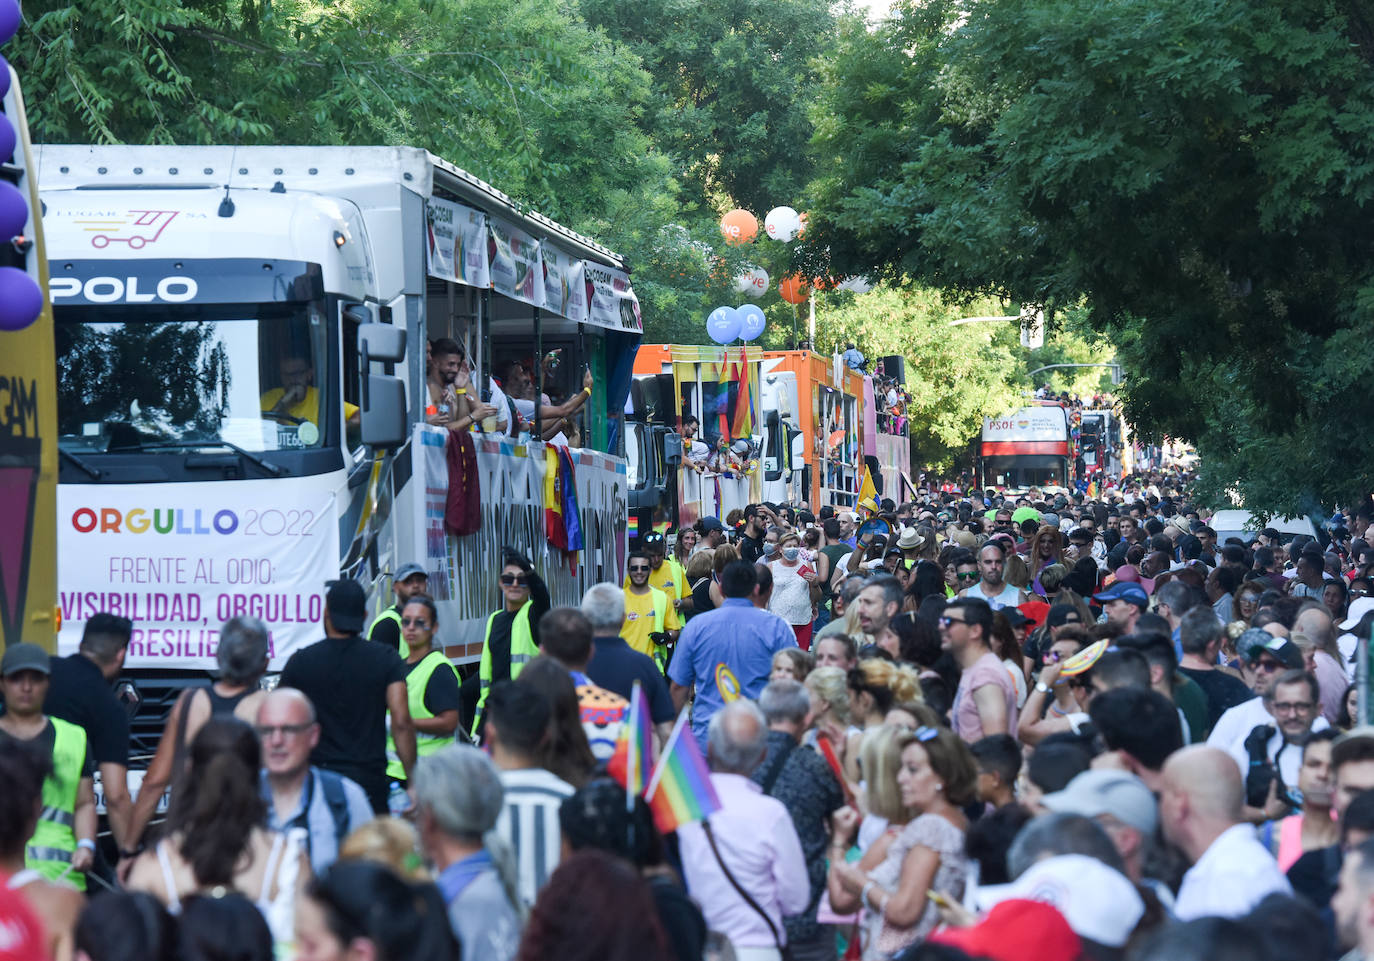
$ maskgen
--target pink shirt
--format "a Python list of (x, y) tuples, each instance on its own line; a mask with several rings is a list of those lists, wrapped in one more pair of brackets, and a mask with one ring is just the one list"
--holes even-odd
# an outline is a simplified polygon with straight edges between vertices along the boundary
[[(953, 729), (964, 741), (972, 743), (989, 734), (1014, 733), (1017, 728), (1018, 718), (1016, 689), (1006, 667), (990, 650), (984, 654), (969, 668), (963, 672), (955, 697), (952, 711)], [(993, 684), (1002, 691), (1006, 705), (1007, 729), (998, 731), (984, 731), (974, 695), (975, 690)]]
[[(785, 944), (782, 916), (796, 914), (807, 907), (810, 897), (809, 880), (801, 845), (787, 808), (778, 800), (763, 794), (760, 786), (744, 776), (714, 772), (710, 777), (723, 807), (708, 819), (720, 853), (736, 881), (767, 911)], [(678, 828), (684, 877), (689, 893), (700, 905), (709, 930), (724, 933), (736, 947), (771, 948), (776, 944), (762, 917), (749, 906), (725, 877), (698, 821)]]

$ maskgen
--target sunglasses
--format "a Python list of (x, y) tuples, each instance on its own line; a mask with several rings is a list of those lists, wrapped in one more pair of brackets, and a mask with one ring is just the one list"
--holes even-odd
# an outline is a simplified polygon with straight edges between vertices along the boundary
[(1283, 669), (1283, 665), (1275, 661), (1266, 659), (1262, 659), (1255, 663), (1254, 667), (1258, 670), (1268, 673), (1272, 673)]
[(504, 586), (522, 586), (526, 584), (526, 580), (523, 575), (505, 574), (500, 575), (500, 583)]
[(403, 627), (416, 627), (425, 628), (429, 626), (429, 622), (424, 618), (402, 618), (401, 622)]
[(938, 621), (939, 626), (948, 627), (952, 624), (967, 624), (966, 620), (962, 618), (954, 618), (947, 615), (939, 617)]
[(977, 580), (980, 575), (976, 572), (965, 572), (963, 573), (956, 573), (956, 579), (961, 580)]
[(641, 572), (646, 572), (652, 569), (648, 565), (630, 565), (627, 569), (630, 573)]

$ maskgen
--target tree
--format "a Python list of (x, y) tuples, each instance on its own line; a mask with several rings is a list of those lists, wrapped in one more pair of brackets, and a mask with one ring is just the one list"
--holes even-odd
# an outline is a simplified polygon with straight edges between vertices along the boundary
[(1374, 193), (1374, 32), (1361, 4), (1320, 0), (1033, 0), (1020, 4), (975, 0), (959, 9), (939, 3), (905, 3), (894, 23), (872, 34), (848, 34), (818, 112), (836, 115), (820, 132), (815, 237), (844, 272), (872, 271), (949, 291), (1062, 308), (1086, 302), (1089, 324), (1110, 336), (1128, 373), (1123, 389), (1128, 417), (1145, 436), (1171, 435), (1194, 442), (1201, 456), (1203, 491), (1218, 499), (1233, 489), (1251, 509), (1291, 512), (1362, 500), (1374, 486), (1374, 454), (1351, 442), (1348, 426), (1374, 416), (1374, 402), (1363, 382), (1374, 367), (1374, 346), (1365, 334), (1374, 302), (1374, 244), (1364, 208)]
[(1017, 327), (1013, 324), (977, 324), (949, 327), (949, 321), (961, 318), (970, 307), (981, 313), (998, 314), (1002, 308), (990, 303), (957, 304), (929, 290), (879, 288), (861, 296), (842, 293), (827, 294), (818, 309), (817, 340), (822, 345), (856, 342), (868, 358), (896, 354), (906, 357), (907, 389), (912, 397), (908, 412), (913, 463), (944, 470), (969, 451), (970, 445), (979, 435), (983, 418), (1016, 408), (1019, 392), (1027, 387)]

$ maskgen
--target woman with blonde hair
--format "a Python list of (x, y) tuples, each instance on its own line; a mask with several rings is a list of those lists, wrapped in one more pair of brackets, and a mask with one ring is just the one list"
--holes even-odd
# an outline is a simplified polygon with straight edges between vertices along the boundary
[(418, 832), (410, 822), (392, 817), (379, 817), (363, 824), (351, 832), (340, 847), (339, 860), (362, 860), (375, 862), (387, 866), (405, 880), (415, 882), (431, 879), (420, 853), (420, 840)]
[(694, 553), (685, 566), (686, 579), (692, 594), (692, 616), (715, 608), (711, 599), (710, 588), (713, 582), (715, 549), (704, 547)]
[(845, 760), (846, 776), (856, 784), (861, 778), (859, 756), (862, 742), (869, 730), (881, 727), (889, 710), (897, 703), (922, 700), (919, 675), (915, 669), (907, 665), (899, 665), (881, 658), (865, 658), (847, 676), (850, 709), (853, 720), (861, 729), (859, 733), (850, 737)]
[(1028, 552), (1026, 556), (1030, 569), (1034, 571), (1035, 576), (1032, 582), (1033, 593), (1043, 595), (1045, 590), (1040, 581), (1040, 572), (1050, 566), (1063, 563), (1062, 559), (1064, 544), (1064, 537), (1057, 528), (1046, 525), (1040, 527), (1030, 540)]
[(1028, 591), (1031, 578), (1030, 571), (1025, 561), (1020, 554), (1010, 549), (1005, 555), (1004, 570), (1004, 583), (1023, 591)]

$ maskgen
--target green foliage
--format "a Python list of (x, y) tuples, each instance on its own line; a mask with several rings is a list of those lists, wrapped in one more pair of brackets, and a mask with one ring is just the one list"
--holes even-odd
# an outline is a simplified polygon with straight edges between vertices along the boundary
[(1365, 209), (1374, 193), (1374, 37), (1360, 5), (1309, 0), (1035, 0), (1017, 4), (974, 0), (957, 26), (950, 6), (909, 2), (895, 23), (870, 33), (848, 33), (817, 115), (836, 115), (820, 127), (815, 237), (844, 272), (870, 271), (960, 294), (994, 294), (1008, 301), (1062, 308), (1087, 303), (1087, 323), (1110, 338), (1126, 368), (1126, 413), (1142, 434), (1190, 439), (1201, 454), (1204, 486), (1215, 498), (1234, 488), (1251, 509), (1285, 512), (1362, 499), (1374, 486), (1374, 457), (1352, 438), (1349, 427), (1374, 417), (1367, 381), (1374, 368), (1374, 344), (1366, 334), (1374, 301), (1374, 243)]
[(906, 358), (907, 387), (912, 399), (908, 412), (913, 462), (943, 470), (960, 457), (967, 460), (970, 442), (979, 435), (983, 417), (1016, 408), (1020, 391), (1030, 386), (1020, 375), (1024, 369), (1018, 329), (1014, 324), (973, 324), (950, 327), (948, 321), (975, 314), (999, 314), (1002, 308), (993, 303), (958, 304), (928, 290), (879, 288), (865, 295), (827, 294), (818, 308), (817, 341), (822, 348), (854, 341), (869, 359), (898, 353)]

